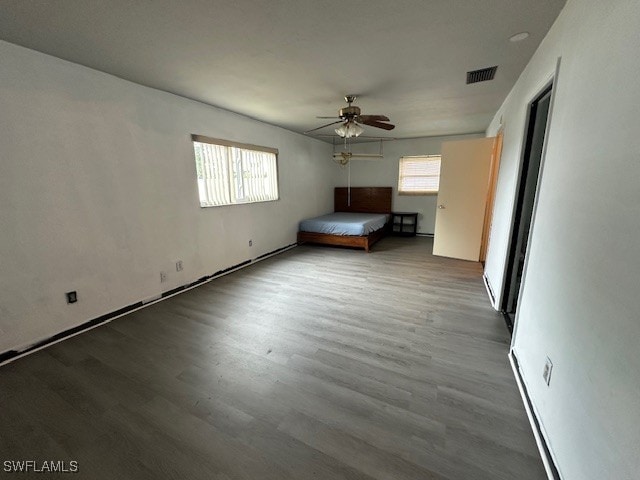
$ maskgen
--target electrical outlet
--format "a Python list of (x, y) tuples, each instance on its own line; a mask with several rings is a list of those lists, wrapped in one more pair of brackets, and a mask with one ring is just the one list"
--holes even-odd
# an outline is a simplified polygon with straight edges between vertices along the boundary
[(167, 273), (161, 271), (160, 274), (160, 279), (161, 283), (166, 282), (167, 280)]
[(251, 248), (252, 244), (252, 240), (249, 240), (249, 245)]
[(183, 264), (182, 260), (178, 260), (176, 263), (176, 271), (182, 271), (183, 269)]
[(543, 378), (549, 387), (553, 365), (549, 357), (547, 357), (543, 371)]
[(66, 292), (67, 303), (69, 304), (76, 303), (77, 301), (77, 293), (76, 291)]

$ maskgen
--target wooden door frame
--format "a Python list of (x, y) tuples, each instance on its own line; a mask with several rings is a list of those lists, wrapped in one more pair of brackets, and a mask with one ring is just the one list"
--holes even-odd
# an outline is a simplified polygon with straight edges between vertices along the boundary
[(499, 169), (502, 153), (504, 125), (501, 125), (499, 130), (495, 137), (490, 169), (484, 224), (481, 245), (480, 256), (479, 260), (484, 266), (489, 245), (489, 241), (491, 226), (493, 218), (493, 214)]

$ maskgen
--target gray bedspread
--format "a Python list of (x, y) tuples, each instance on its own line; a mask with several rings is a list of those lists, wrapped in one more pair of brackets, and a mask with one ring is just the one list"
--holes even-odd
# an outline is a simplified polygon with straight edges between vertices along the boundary
[(299, 231), (339, 235), (348, 235), (363, 236), (380, 229), (386, 224), (390, 216), (386, 214), (353, 213), (349, 212), (336, 212), (333, 213), (301, 221), (299, 227)]

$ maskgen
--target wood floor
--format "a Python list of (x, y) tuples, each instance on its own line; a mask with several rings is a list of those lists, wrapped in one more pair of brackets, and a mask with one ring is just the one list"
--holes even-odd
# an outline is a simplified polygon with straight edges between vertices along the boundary
[[(509, 336), (501, 316), (491, 309), (482, 283), (480, 264), (430, 256), (430, 238), (385, 238), (371, 252), (316, 246), (301, 246), (16, 361), (0, 368), (0, 462), (21, 459), (78, 461), (79, 473), (71, 477), (97, 479), (361, 479), (416, 480), (420, 479), (521, 480), (546, 478), (507, 357)], [(0, 463), (0, 476), (28, 478), (4, 473)]]

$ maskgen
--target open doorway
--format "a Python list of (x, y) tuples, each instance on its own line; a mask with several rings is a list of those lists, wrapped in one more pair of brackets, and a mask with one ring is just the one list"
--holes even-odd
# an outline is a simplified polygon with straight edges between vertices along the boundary
[(552, 94), (552, 85), (548, 85), (531, 103), (526, 130), (525, 145), (523, 160), (517, 192), (513, 226), (511, 237), (501, 308), (504, 314), (508, 327), (512, 331), (515, 318), (522, 279), (530, 229), (532, 220), (545, 139), (547, 125)]

